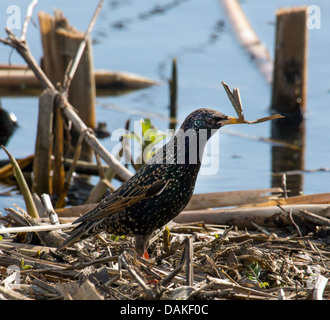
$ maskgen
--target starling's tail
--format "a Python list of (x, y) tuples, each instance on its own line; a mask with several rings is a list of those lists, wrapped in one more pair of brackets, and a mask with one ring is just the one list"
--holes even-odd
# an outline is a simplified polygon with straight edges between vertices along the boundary
[(57, 250), (60, 250), (84, 239), (88, 238), (88, 237), (99, 233), (105, 230), (106, 230), (106, 218), (104, 218), (97, 221), (93, 221), (83, 222), (76, 227), (72, 232), (70, 236), (59, 246)]

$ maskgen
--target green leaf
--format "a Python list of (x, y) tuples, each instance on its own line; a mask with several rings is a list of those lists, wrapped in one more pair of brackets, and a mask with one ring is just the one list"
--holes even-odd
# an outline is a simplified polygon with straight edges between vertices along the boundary
[(142, 135), (141, 137), (137, 134), (135, 132), (128, 134), (124, 134), (123, 137), (134, 139), (140, 143), (141, 147), (141, 154), (143, 158), (143, 163), (147, 162), (154, 154), (157, 150), (159, 148), (155, 148), (156, 144), (162, 141), (166, 136), (165, 134), (156, 128), (152, 125), (150, 119), (147, 118), (140, 121), (142, 131)]
[(152, 128), (150, 119), (147, 118), (141, 121), (142, 132), (142, 136), (144, 136), (144, 133), (150, 129)]
[(25, 265), (25, 262), (23, 258), (21, 258), (21, 269), (25, 270), (30, 269), (34, 268), (30, 265)]
[(19, 186), (21, 192), (24, 198), (27, 210), (30, 216), (34, 218), (39, 218), (39, 215), (32, 197), (32, 195), (29, 189), (23, 174), (16, 160), (4, 146), (1, 146), (8, 156), (13, 168), (14, 175), (16, 179)]
[(260, 282), (259, 284), (260, 288), (266, 288), (270, 286), (268, 282)]

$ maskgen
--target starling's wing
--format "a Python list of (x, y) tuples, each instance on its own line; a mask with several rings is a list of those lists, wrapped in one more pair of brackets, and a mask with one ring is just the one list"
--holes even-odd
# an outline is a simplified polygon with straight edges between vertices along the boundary
[(89, 212), (75, 221), (74, 224), (79, 223), (79, 225), (75, 228), (70, 236), (59, 246), (58, 251), (89, 236), (102, 231), (106, 229), (107, 223), (107, 216), (120, 211), (144, 199), (159, 195), (163, 192), (170, 180), (156, 180), (158, 181), (142, 186), (137, 185), (129, 188), (121, 188), (116, 191), (105, 199), (93, 209)]
[(152, 197), (160, 194), (166, 187), (169, 181), (170, 180), (157, 180), (157, 181), (143, 186), (139, 185), (136, 185), (130, 188), (118, 190), (111, 194), (90, 211), (76, 220), (74, 223), (77, 223), (96, 220), (117, 212), (121, 211), (144, 199)]
[(57, 250), (61, 250), (66, 247), (70, 246), (75, 243), (95, 234), (99, 233), (106, 229), (107, 225), (107, 220), (106, 218), (96, 221), (92, 221), (84, 222), (80, 224), (74, 229), (73, 230), (68, 238), (66, 238), (64, 242), (59, 246)]

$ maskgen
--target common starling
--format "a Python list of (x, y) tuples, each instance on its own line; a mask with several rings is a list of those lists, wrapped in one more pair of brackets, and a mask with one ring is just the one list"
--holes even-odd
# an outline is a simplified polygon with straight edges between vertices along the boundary
[(59, 250), (92, 235), (105, 231), (111, 234), (124, 235), (130, 235), (135, 237), (135, 250), (141, 256), (148, 246), (150, 237), (154, 231), (163, 226), (175, 217), (185, 208), (192, 196), (200, 167), (204, 148), (208, 139), (221, 127), (225, 125), (237, 123), (237, 119), (223, 114), (215, 110), (205, 108), (196, 110), (187, 116), (180, 128), (170, 141), (157, 151), (133, 176), (114, 192), (105, 198), (90, 211), (76, 220), (73, 224), (79, 224), (62, 244)]

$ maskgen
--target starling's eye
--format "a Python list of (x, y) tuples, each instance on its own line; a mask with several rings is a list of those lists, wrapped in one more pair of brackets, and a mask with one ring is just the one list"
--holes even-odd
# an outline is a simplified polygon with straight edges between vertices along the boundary
[(215, 125), (213, 124), (217, 121), (216, 120), (215, 118), (211, 116), (207, 116), (206, 118), (205, 116), (205, 122), (210, 125)]
[(214, 115), (212, 116), (206, 117), (205, 122), (206, 120), (206, 123), (212, 126), (216, 125), (216, 124), (220, 123), (221, 120), (223, 120), (223, 118), (219, 116)]

